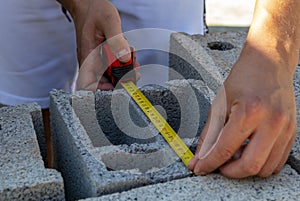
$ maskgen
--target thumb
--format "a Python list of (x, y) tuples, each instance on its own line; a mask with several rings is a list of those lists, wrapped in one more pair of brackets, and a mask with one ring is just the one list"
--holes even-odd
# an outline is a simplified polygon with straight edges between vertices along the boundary
[(118, 59), (122, 62), (126, 62), (130, 60), (131, 56), (131, 53), (129, 45), (127, 41), (124, 37), (122, 33), (122, 28), (120, 16), (118, 11), (114, 5), (110, 2), (106, 0), (106, 8), (107, 9), (103, 10), (102, 16), (103, 14), (102, 19), (106, 19), (101, 21), (101, 25), (103, 33), (108, 44), (109, 45), (112, 52), (115, 56)]
[(213, 102), (211, 109), (210, 118), (205, 130), (203, 144), (202, 142), (201, 147), (198, 153), (198, 158), (200, 159), (206, 156), (213, 147), (217, 140), (221, 131), (223, 128), (225, 124), (227, 112), (226, 111), (227, 105), (226, 98), (226, 94), (224, 86), (222, 86), (215, 99)]
[(106, 40), (113, 54), (122, 62), (126, 62), (130, 60), (130, 49), (128, 44), (122, 33), (121, 20), (117, 9), (111, 2), (106, 0), (107, 1), (93, 1), (88, 10), (85, 14), (87, 15), (82, 17), (79, 21), (84, 21), (80, 23), (78, 22), (78, 32), (80, 33), (79, 37), (81, 41), (80, 40), (82, 59), (86, 58), (89, 53), (95, 48)]
[(127, 41), (124, 37), (123, 34), (119, 34), (110, 38), (106, 41), (110, 47), (110, 49), (117, 59), (121, 61), (122, 62), (128, 62), (131, 58), (131, 50), (129, 45)]
[(227, 106), (226, 101), (226, 95), (224, 86), (222, 86), (220, 91), (218, 93), (213, 102), (210, 110), (209, 113), (207, 122), (201, 133), (194, 158), (190, 161), (189, 165), (189, 169), (193, 170), (199, 160), (207, 155), (213, 147), (217, 140), (219, 136), (220, 132), (223, 128), (225, 123), (226, 117), (226, 110)]

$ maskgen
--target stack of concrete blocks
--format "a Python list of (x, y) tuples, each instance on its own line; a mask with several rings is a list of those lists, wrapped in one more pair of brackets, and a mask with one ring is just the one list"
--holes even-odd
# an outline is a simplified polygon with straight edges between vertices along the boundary
[[(0, 108), (0, 200), (60, 200), (65, 200), (63, 180), (60, 173), (52, 169), (46, 169), (40, 151), (40, 147), (45, 150), (44, 138), (41, 111), (38, 105), (34, 104), (30, 104), (26, 105), (20, 105), (16, 107), (6, 107)], [(38, 139), (41, 139), (40, 143), (38, 143)]]
[[(299, 187), (300, 189), (299, 162), (299, 139), (297, 139), (289, 161), (290, 165), (286, 165), (281, 173), (268, 179), (261, 179), (256, 177), (240, 180), (233, 180), (225, 178), (217, 174), (213, 174), (203, 177), (194, 177), (184, 166), (142, 112), (130, 98), (124, 90), (89, 92), (79, 92), (72, 94), (54, 90), (51, 94), (51, 103), (50, 107), (56, 166), (63, 176), (65, 185), (66, 199), (71, 200), (79, 199), (94, 200), (192, 200), (196, 199), (215, 200), (298, 200), (300, 196)], [(165, 87), (153, 86), (145, 86), (142, 91), (166, 119), (188, 146), (194, 151), (199, 133), (202, 129), (207, 117), (207, 113), (215, 94), (227, 76), (240, 53), (246, 36), (246, 32), (236, 32), (232, 33), (216, 33), (205, 36), (191, 36), (181, 33), (171, 35), (170, 52), (170, 78), (174, 80), (168, 82)], [(299, 85), (296, 81), (300, 75), (297, 70), (295, 81), (297, 104), (300, 106)], [(181, 80), (182, 76), (188, 80)]]

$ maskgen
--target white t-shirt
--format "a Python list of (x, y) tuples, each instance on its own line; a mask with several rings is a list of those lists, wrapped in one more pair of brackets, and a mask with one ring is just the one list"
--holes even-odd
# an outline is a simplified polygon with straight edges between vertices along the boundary
[[(122, 28), (130, 44), (137, 49), (137, 59), (141, 66), (140, 68), (141, 78), (137, 85), (142, 86), (146, 84), (156, 84), (163, 85), (168, 79), (168, 61), (169, 37), (171, 32), (185, 32), (191, 34), (204, 34), (205, 29), (206, 29), (204, 21), (204, 0), (125, 0), (110, 0), (116, 6), (119, 11), (122, 23)], [(155, 50), (162, 50), (167, 52), (163, 53)], [(156, 28), (154, 29), (144, 29), (146, 28)], [(148, 51), (143, 50), (148, 48)]]
[(49, 91), (55, 88), (70, 91), (77, 71), (77, 66), (75, 36), (73, 23), (68, 21), (62, 12), (60, 4), (53, 0), (11, 0), (7, 1), (3, 1), (0, 7), (0, 25), (1, 29), (0, 36), (0, 103), (8, 105), (13, 105), (30, 102), (38, 102), (44, 108), (49, 107)]
[[(74, 82), (74, 78), (77, 71), (77, 66), (75, 36), (73, 23), (69, 22), (61, 11), (61, 6), (54, 0), (11, 0), (4, 1), (0, 8), (0, 25), (1, 29), (0, 36), (0, 103), (9, 105), (13, 105), (30, 102), (37, 102), (44, 108), (49, 107), (49, 91), (55, 88), (70, 91)], [(198, 33), (203, 34), (203, 0), (112, 0), (111, 2), (118, 8), (121, 18), (124, 32), (136, 29), (145, 28), (159, 28), (190, 33)], [(150, 83), (163, 83), (167, 80), (168, 70), (154, 67), (141, 68), (142, 78), (139, 84)], [(159, 54), (145, 53), (141, 52), (138, 56), (138, 59), (141, 64), (161, 63), (166, 65), (167, 54), (163, 55)], [(168, 40), (165, 36), (154, 42), (164, 48), (168, 46)], [(133, 38), (134, 42), (142, 44), (149, 39), (143, 34), (138, 37)], [(157, 81), (152, 79), (157, 77)]]

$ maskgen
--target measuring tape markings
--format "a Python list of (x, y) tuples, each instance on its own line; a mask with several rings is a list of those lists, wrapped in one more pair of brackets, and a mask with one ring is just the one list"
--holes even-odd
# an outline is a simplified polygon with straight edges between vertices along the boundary
[(162, 135), (171, 147), (181, 159), (185, 165), (186, 167), (190, 161), (194, 156), (193, 154), (172, 128), (156, 109), (150, 102), (135, 85), (133, 82), (129, 81), (130, 82), (120, 82), (123, 87), (134, 100), (150, 120)]

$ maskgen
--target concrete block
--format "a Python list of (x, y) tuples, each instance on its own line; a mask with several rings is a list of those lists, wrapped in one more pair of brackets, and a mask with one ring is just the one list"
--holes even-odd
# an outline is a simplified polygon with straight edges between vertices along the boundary
[(299, 84), (300, 76), (300, 66), (298, 66), (295, 73), (294, 80), (295, 95), (296, 99), (297, 109), (297, 134), (296, 139), (294, 144), (290, 155), (288, 161), (289, 164), (300, 174), (300, 133), (300, 92), (300, 82)]
[(29, 113), (31, 117), (34, 128), (37, 138), (41, 154), (46, 167), (47, 167), (47, 161), (46, 146), (43, 123), (41, 110), (39, 106), (35, 104), (21, 104), (23, 105), (18, 105), (14, 107), (9, 107), (9, 106), (1, 108), (2, 110), (1, 114), (0, 115), (9, 117), (9, 116), (18, 114)]
[(0, 200), (64, 200), (64, 189), (63, 180), (59, 172), (53, 169), (46, 169), (43, 162), (38, 143), (35, 129), (38, 128), (37, 131), (41, 131), (41, 112), (39, 106), (35, 104), (29, 104), (13, 107), (6, 107), (0, 108), (0, 182)]
[(112, 201), (119, 200), (117, 201), (134, 200), (155, 200), (174, 201), (178, 200), (182, 201), (187, 200), (203, 200), (210, 201), (221, 200), (225, 201), (230, 200), (243, 200), (247, 201), (256, 200), (264, 201), (275, 200), (299, 200), (300, 194), (299, 190), (300, 186), (300, 177), (290, 166), (286, 165), (281, 173), (268, 179), (253, 177), (246, 179), (238, 180), (228, 179), (220, 175), (214, 174), (202, 177), (190, 177), (149, 186), (135, 189), (125, 192), (108, 195), (96, 198), (85, 199), (85, 201)]
[(247, 33), (245, 32), (220, 32), (204, 35), (206, 36), (196, 35), (190, 35), (182, 33), (175, 33), (171, 35), (170, 42), (170, 54), (169, 65), (171, 69), (169, 75), (169, 79), (180, 79), (179, 75), (180, 75), (187, 79), (193, 79), (202, 80), (216, 93), (229, 73), (231, 68), (236, 61), (242, 49)]
[[(130, 99), (124, 90), (118, 90), (106, 92), (97, 92), (96, 96), (91, 92), (79, 92), (73, 95), (60, 91), (51, 91), (51, 100), (50, 111), (58, 168), (62, 173), (65, 181), (66, 197), (70, 200), (91, 197), (123, 191), (146, 185), (190, 176), (191, 174), (163, 139), (153, 128), (145, 118), (144, 115)], [(171, 81), (166, 88), (158, 88), (150, 85), (142, 90), (145, 94), (167, 118), (171, 125), (175, 121), (179, 122), (178, 132), (187, 145), (194, 147), (196, 142), (195, 138), (203, 125), (212, 99), (214, 95), (201, 81), (185, 81)], [(195, 107), (193, 112), (182, 110), (188, 108), (187, 103)], [(204, 115), (200, 116), (200, 108)], [(111, 137), (115, 133), (116, 137)]]

